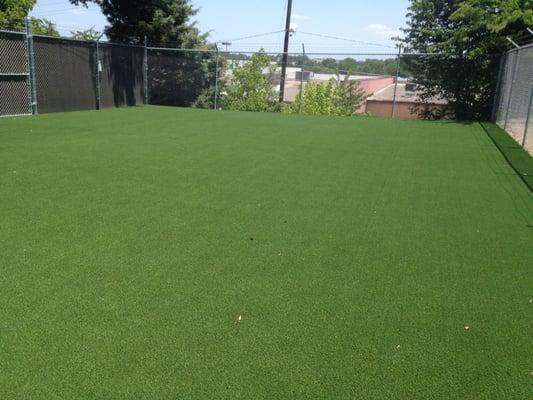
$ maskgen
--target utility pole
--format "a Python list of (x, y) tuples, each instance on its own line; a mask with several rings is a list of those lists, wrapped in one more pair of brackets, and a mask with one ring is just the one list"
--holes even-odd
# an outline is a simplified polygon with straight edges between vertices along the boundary
[(287, 13), (284, 44), (284, 48), (282, 60), (282, 65), (280, 85), (280, 96), (279, 100), (281, 104), (284, 101), (285, 87), (286, 74), (288, 58), (289, 43), (290, 35), (290, 28), (292, 12), (292, 0), (288, 0)]
[(397, 66), (395, 78), (395, 82), (393, 98), (392, 113), (392, 118), (394, 118), (396, 114), (397, 104), (397, 98), (398, 82), (400, 74), (401, 62), (402, 45), (400, 43), (399, 47), (397, 59)]

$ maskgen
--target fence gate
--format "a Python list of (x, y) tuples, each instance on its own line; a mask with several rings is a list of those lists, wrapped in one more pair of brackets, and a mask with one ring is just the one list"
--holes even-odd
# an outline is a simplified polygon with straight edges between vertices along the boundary
[(0, 31), (0, 116), (28, 115), (32, 114), (32, 90), (30, 76), (30, 68), (28, 43), (26, 35), (22, 33), (4, 31)]

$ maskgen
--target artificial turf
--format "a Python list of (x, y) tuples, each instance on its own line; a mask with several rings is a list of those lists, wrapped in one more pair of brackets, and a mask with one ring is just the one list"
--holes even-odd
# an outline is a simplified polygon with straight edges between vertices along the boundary
[(478, 124), (407, 121), (366, 118), (330, 118), (145, 107), (0, 120), (0, 399), (529, 399), (533, 393), (533, 196)]

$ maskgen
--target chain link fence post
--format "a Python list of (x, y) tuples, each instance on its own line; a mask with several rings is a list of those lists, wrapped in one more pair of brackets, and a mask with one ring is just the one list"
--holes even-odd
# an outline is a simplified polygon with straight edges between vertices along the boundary
[(144, 91), (144, 99), (145, 105), (149, 105), (149, 92), (148, 71), (149, 66), (148, 63), (148, 41), (147, 36), (144, 36), (144, 50), (143, 69)]
[(298, 111), (300, 115), (302, 112), (302, 106), (304, 86), (305, 63), (306, 52), (305, 51), (305, 45), (306, 44), (302, 43), (302, 61), (300, 82), (299, 101), (299, 109)]
[(34, 115), (38, 114), (37, 90), (36, 86), (35, 69), (35, 60), (33, 38), (32, 22), (30, 17), (27, 17), (25, 21), (26, 27), (26, 31), (28, 68), (29, 77), (28, 78), (31, 92), (30, 97), (31, 110)]
[(218, 110), (218, 105), (219, 75), (219, 49), (217, 44), (215, 42), (215, 47), (216, 51), (215, 56), (216, 57), (215, 62), (215, 85), (214, 104), (214, 110)]
[(95, 40), (96, 46), (96, 84), (97, 106), (97, 110), (101, 110), (101, 73), (102, 69), (100, 53), (100, 45), (99, 41), (100, 39)]

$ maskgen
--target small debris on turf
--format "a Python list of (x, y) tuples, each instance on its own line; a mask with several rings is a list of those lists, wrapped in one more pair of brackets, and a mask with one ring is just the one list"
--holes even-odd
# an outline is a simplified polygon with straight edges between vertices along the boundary
[(242, 317), (243, 316), (239, 315), (237, 320), (239, 321), (237, 322), (241, 322), (242, 321)]
[(470, 326), (466, 325), (468, 326), (466, 326), (463, 328), (467, 331), (470, 330)]
[(395, 347), (399, 350), (401, 347), (402, 346), (398, 345)]

